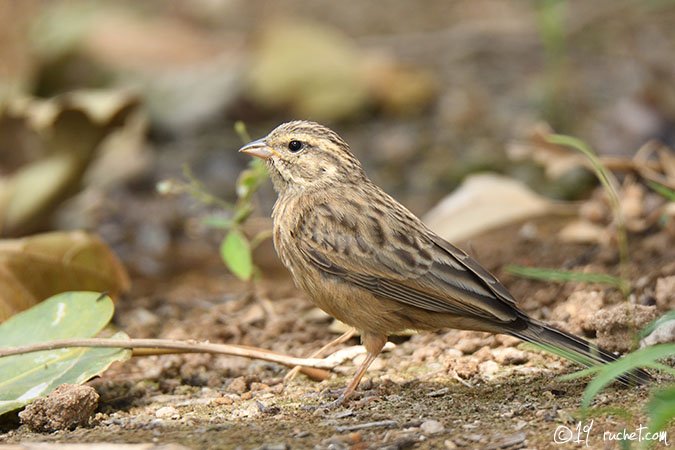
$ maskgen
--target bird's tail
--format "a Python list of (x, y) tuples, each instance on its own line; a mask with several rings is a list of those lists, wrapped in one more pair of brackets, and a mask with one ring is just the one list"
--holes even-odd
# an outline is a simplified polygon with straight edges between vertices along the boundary
[[(619, 357), (594, 345), (583, 339), (572, 334), (554, 328), (544, 323), (529, 319), (527, 328), (510, 332), (513, 336), (548, 349), (554, 353), (586, 366), (591, 366), (616, 361)], [(626, 385), (637, 385), (649, 382), (651, 378), (647, 372), (641, 369), (635, 369), (618, 377), (617, 380)]]

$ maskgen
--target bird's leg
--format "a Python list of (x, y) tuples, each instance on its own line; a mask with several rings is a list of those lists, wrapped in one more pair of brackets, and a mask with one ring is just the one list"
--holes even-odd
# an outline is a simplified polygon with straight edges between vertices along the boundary
[[(345, 342), (351, 338), (356, 333), (356, 329), (352, 327), (347, 331), (337, 338), (325, 345), (321, 348), (309, 356), (310, 358), (314, 358), (323, 356), (327, 350), (329, 350), (334, 347)], [(300, 369), (300, 366), (296, 366), (288, 372), (284, 378), (284, 382), (290, 381), (296, 376)]]
[(366, 333), (362, 333), (362, 342), (367, 351), (367, 357), (359, 367), (351, 381), (339, 397), (335, 401), (323, 406), (329, 408), (333, 408), (342, 405), (354, 392), (360, 383), (368, 368), (381, 352), (387, 341), (387, 336), (383, 335)]

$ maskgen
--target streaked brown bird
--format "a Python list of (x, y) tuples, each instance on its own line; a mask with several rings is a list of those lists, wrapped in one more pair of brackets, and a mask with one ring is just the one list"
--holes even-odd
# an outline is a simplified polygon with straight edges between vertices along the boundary
[[(418, 218), (370, 180), (344, 140), (331, 130), (317, 123), (306, 121), (293, 121), (279, 126), (265, 137), (245, 145), (240, 151), (264, 160), (278, 195), (273, 211), (275, 249), (297, 285), (305, 291), (321, 309), (339, 320), (360, 330), (362, 342), (368, 353), (352, 380), (334, 404), (339, 405), (353, 393), (369, 366), (381, 351), (389, 335), (406, 330), (434, 330), (449, 328), (482, 331), (512, 335), (526, 341), (563, 350), (572, 359), (588, 365), (616, 360), (615, 356), (594, 346), (581, 338), (556, 329), (529, 317), (518, 308), (513, 297), (501, 283), (475, 260), (434, 233)], [(623, 377), (625, 383), (646, 381), (650, 375), (639, 370)]]

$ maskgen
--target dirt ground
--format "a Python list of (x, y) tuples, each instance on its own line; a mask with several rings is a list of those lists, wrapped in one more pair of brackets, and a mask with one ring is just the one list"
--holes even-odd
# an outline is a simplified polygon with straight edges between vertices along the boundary
[[(0, 442), (52, 441), (63, 442), (177, 443), (193, 449), (240, 448), (393, 448), (555, 448), (556, 440), (577, 439), (582, 443), (559, 445), (563, 448), (583, 447), (588, 437), (589, 448), (619, 448), (619, 443), (602, 439), (605, 432), (636, 429), (647, 421), (643, 408), (651, 387), (634, 388), (612, 387), (596, 398), (590, 417), (583, 418), (579, 406), (585, 383), (560, 381), (557, 376), (574, 370), (570, 364), (519, 343), (516, 339), (462, 331), (447, 331), (391, 339), (397, 343), (372, 365), (356, 399), (338, 410), (308, 410), (306, 406), (327, 403), (330, 391), (345, 385), (355, 367), (351, 359), (336, 369), (336, 375), (320, 383), (301, 376), (285, 384), (281, 380), (288, 369), (272, 364), (232, 357), (193, 355), (136, 358), (111, 370), (91, 383), (102, 397), (91, 426), (47, 434), (35, 433), (6, 420)], [(149, 278), (136, 280), (132, 300), (119, 303), (115, 322), (132, 336), (198, 339), (258, 346), (303, 357), (335, 337), (330, 319), (319, 313), (303, 295), (294, 289), (282, 268), (273, 269), (254, 290), (228, 276), (210, 252), (198, 253), (194, 244), (176, 248), (174, 257), (190, 269), (160, 284)], [(549, 321), (573, 291), (598, 291), (608, 305), (622, 300), (620, 294), (602, 286), (559, 285), (519, 279), (503, 274), (501, 269), (507, 262), (574, 269), (591, 266), (612, 272), (617, 258), (610, 250), (590, 246), (561, 244), (554, 237), (562, 224), (560, 220), (540, 219), (527, 222), (527, 230), (537, 229), (536, 237), (523, 233), (523, 223), (493, 231), (462, 245), (499, 275), (529, 313)], [(631, 279), (648, 278), (651, 282), (674, 271), (672, 246), (663, 245), (668, 235), (663, 231), (633, 239)], [(578, 424), (591, 430), (575, 435)], [(356, 338), (342, 347), (357, 345)]]

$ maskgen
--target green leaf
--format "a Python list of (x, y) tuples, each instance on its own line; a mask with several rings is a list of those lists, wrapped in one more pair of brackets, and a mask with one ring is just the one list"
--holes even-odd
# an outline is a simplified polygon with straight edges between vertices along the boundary
[(646, 181), (648, 186), (665, 198), (670, 201), (675, 201), (675, 191), (662, 184), (649, 180)]
[(214, 216), (208, 216), (202, 219), (201, 223), (205, 226), (212, 228), (227, 229), (231, 228), (234, 222), (232, 218), (228, 218), (212, 215)]
[(587, 273), (544, 268), (530, 267), (515, 265), (509, 265), (505, 268), (508, 273), (521, 277), (539, 280), (562, 282), (566, 282), (570, 281), (575, 282), (592, 283), (605, 284), (616, 287), (623, 290), (628, 283), (622, 278), (600, 273)]
[(262, 161), (258, 159), (252, 159), (249, 163), (248, 168), (242, 171), (237, 179), (236, 188), (237, 194), (240, 199), (247, 200), (259, 189), (263, 182), (265, 182), (268, 177), (267, 171)]
[(231, 272), (240, 279), (245, 281), (250, 280), (253, 273), (253, 266), (250, 243), (246, 237), (237, 228), (232, 228), (223, 241), (220, 248), (221, 257)]
[[(65, 348), (56, 350), (37, 352), (0, 358), (0, 415), (19, 408), (40, 396), (47, 395), (60, 385), (65, 383), (80, 384), (101, 373), (114, 361), (124, 361), (132, 355), (129, 349), (105, 348)], [(10, 347), (27, 345), (60, 339), (93, 337), (107, 325), (113, 315), (114, 307), (110, 297), (94, 292), (66, 292), (52, 297), (27, 310), (16, 315), (0, 325), (0, 347)], [(124, 333), (117, 333), (114, 338), (123, 339), (127, 338)]]
[(659, 390), (653, 393), (651, 398), (647, 405), (647, 410), (650, 418), (650, 422), (649, 426), (650, 432), (654, 433), (665, 428), (668, 423), (675, 418), (675, 385), (671, 385), (663, 389)]
[(234, 130), (236, 134), (237, 134), (244, 144), (248, 143), (252, 140), (250, 135), (247, 130), (246, 123), (240, 120), (239, 120), (234, 123)]
[(648, 324), (640, 331), (639, 335), (640, 339), (644, 338), (650, 334), (662, 325), (670, 321), (675, 320), (675, 309), (667, 312), (662, 316), (656, 319)]
[(675, 355), (675, 344), (661, 344), (653, 346), (647, 347), (631, 353), (616, 361), (601, 365), (596, 377), (589, 383), (584, 392), (582, 403), (582, 407), (588, 407), (596, 395), (606, 386), (622, 374), (629, 372), (635, 368), (653, 366), (657, 360)]

